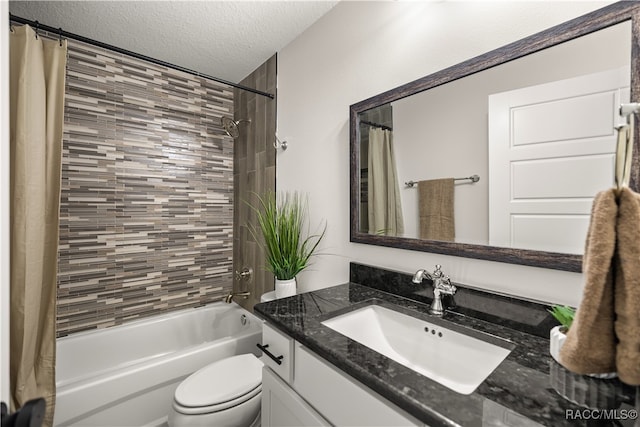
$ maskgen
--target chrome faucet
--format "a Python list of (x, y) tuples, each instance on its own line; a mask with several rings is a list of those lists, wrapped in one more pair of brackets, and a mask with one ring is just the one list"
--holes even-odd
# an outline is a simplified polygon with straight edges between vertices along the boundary
[(441, 317), (444, 313), (444, 310), (441, 299), (442, 295), (454, 295), (457, 289), (451, 282), (450, 278), (443, 273), (441, 269), (441, 265), (435, 265), (436, 269), (433, 273), (429, 273), (424, 269), (418, 270), (414, 275), (412, 281), (417, 284), (421, 283), (424, 278), (430, 279), (433, 284), (433, 288), (434, 297), (429, 312), (430, 314)]
[(231, 303), (234, 297), (240, 297), (246, 299), (250, 296), (250, 292), (246, 291), (248, 292), (241, 292), (235, 293), (231, 292), (224, 298), (224, 302), (227, 303)]

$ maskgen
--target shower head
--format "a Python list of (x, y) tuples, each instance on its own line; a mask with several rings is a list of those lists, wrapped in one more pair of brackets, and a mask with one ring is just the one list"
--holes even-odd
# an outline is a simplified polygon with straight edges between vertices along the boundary
[(246, 122), (250, 123), (250, 120), (235, 120), (224, 115), (221, 119), (221, 124), (226, 133), (234, 139), (239, 137), (239, 132), (238, 125), (242, 122)]

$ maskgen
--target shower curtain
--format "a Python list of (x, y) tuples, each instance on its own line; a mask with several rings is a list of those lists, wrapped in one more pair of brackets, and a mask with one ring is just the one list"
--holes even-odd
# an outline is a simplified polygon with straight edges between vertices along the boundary
[(401, 203), (393, 145), (393, 136), (391, 131), (378, 128), (370, 128), (369, 135), (368, 180), (368, 214), (369, 234), (400, 236), (404, 233), (404, 227)]
[(10, 350), (11, 402), (14, 409), (21, 407), (26, 401), (40, 397), (46, 398), (47, 408), (44, 426), (52, 425), (55, 396), (55, 334), (57, 257), (58, 245), (61, 167), (66, 57), (67, 53), (66, 41), (46, 40), (26, 25), (12, 28), (10, 36), (10, 77), (11, 227)]

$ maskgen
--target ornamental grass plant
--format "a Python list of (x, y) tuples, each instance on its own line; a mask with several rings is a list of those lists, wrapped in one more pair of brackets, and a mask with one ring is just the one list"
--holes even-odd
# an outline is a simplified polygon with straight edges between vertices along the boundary
[(561, 325), (563, 329), (561, 330), (565, 333), (568, 331), (573, 322), (575, 316), (576, 310), (573, 308), (566, 306), (554, 305), (549, 311), (552, 315)]
[[(319, 234), (309, 234), (309, 229), (306, 225), (308, 200), (297, 192), (289, 192), (277, 194), (270, 192), (263, 196), (258, 196), (258, 206), (252, 206), (257, 216), (257, 226), (250, 226), (249, 230), (258, 244), (264, 249), (267, 269), (273, 273), (278, 280), (289, 280), (295, 278), (297, 274), (308, 266), (310, 258), (316, 250), (326, 231), (326, 223)], [(262, 239), (257, 238), (260, 233)]]

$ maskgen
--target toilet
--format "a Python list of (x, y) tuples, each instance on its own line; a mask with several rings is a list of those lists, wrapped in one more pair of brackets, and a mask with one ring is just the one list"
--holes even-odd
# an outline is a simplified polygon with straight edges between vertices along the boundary
[(260, 427), (262, 376), (263, 363), (254, 355), (249, 353), (234, 356), (217, 361), (193, 373), (182, 382), (175, 391), (172, 407), (168, 416), (168, 427), (228, 427)]

